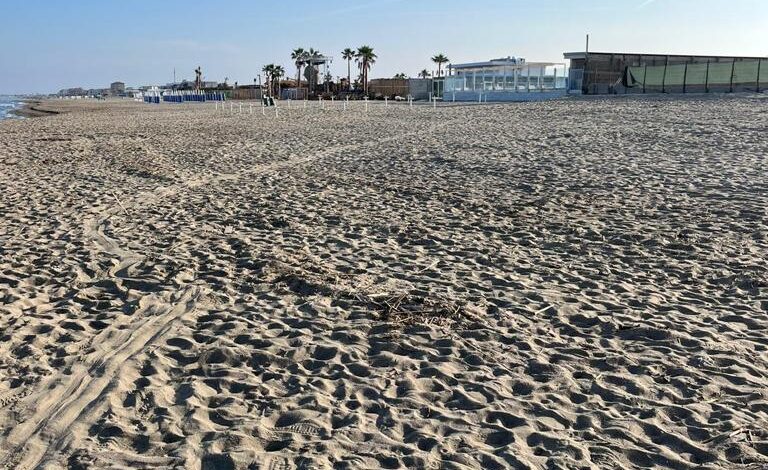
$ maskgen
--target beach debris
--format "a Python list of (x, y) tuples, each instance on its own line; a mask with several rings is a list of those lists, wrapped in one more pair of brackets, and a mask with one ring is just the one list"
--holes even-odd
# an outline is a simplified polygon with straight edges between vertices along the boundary
[(125, 214), (130, 216), (130, 214), (126, 207), (123, 204), (113, 190), (111, 193), (119, 205), (123, 210), (125, 213)]
[(364, 296), (357, 296), (357, 300), (364, 303), (377, 314), (377, 319), (400, 325), (422, 324), (426, 325), (449, 326), (458, 322), (463, 316), (464, 308), (458, 302), (436, 298), (404, 293), (392, 295)]

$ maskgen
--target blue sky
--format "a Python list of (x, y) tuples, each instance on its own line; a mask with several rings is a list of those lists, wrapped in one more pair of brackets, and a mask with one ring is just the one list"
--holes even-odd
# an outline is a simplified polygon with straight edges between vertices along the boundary
[(191, 0), (134, 0), (127, 2), (108, 0), (1, 0), (0, 94), (50, 92), (66, 87), (105, 87), (114, 80), (125, 81), (129, 86), (172, 82), (174, 66), (180, 79), (194, 77), (193, 69), (200, 64), (207, 80), (251, 82), (264, 64), (275, 62), (296, 73), (289, 56), (293, 47), (313, 47), (336, 58), (332, 71), (334, 76), (346, 76), (346, 63), (339, 58), (342, 48), (370, 44), (379, 56), (370, 77), (389, 77), (401, 71), (414, 77), (422, 68), (435, 69), (428, 58), (441, 51), (456, 63), (514, 55), (533, 60), (562, 61), (563, 51), (583, 50), (586, 32), (591, 34), (591, 50), (611, 51), (754, 55), (768, 56), (768, 0), (377, 0), (295, 0), (265, 2), (254, 0), (203, 1)]

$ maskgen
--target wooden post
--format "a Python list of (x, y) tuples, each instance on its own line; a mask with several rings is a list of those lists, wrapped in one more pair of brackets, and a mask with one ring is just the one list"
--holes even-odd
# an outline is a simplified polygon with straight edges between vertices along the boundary
[(643, 94), (647, 93), (646, 92), (646, 88), (647, 72), (648, 67), (647, 62), (644, 67), (643, 89)]
[(732, 93), (734, 92), (734, 86), (735, 66), (736, 60), (734, 57), (732, 64), (732, 70), (730, 80), (730, 88), (729, 92)]
[(757, 77), (756, 90), (757, 93), (760, 93), (760, 77), (761, 69), (762, 59), (758, 59)]
[(662, 93), (666, 93), (666, 81), (667, 71), (669, 60), (669, 56), (667, 56), (665, 62), (663, 78), (662, 83)]
[(687, 90), (687, 74), (688, 62), (687, 64), (686, 62), (684, 71), (683, 90), (683, 94), (685, 94)]

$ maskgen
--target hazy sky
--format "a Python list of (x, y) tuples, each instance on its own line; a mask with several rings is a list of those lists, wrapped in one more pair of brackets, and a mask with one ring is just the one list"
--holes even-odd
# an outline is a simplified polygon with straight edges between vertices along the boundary
[(174, 66), (179, 79), (194, 77), (194, 68), (200, 64), (207, 80), (250, 83), (265, 63), (283, 64), (290, 75), (296, 73), (289, 54), (294, 47), (313, 47), (335, 57), (333, 76), (346, 76), (346, 64), (339, 56), (343, 48), (370, 44), (379, 56), (370, 77), (389, 77), (401, 71), (414, 77), (420, 70), (436, 68), (428, 59), (437, 52), (445, 53), (454, 63), (484, 60), (513, 54), (531, 60), (563, 61), (562, 52), (584, 50), (585, 34), (591, 33), (591, 50), (614, 51), (768, 56), (768, 0), (346, 0), (286, 0), (282, 1), (230, 0), (226, 2), (187, 0), (0, 0), (0, 94), (56, 91), (65, 87), (104, 87), (118, 79), (132, 86), (172, 82)]

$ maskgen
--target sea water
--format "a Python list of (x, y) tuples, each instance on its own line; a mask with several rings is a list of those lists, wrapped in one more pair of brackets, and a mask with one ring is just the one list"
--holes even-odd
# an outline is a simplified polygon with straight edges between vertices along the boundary
[(10, 96), (6, 96), (0, 95), (0, 120), (11, 118), (19, 118), (16, 115), (11, 113), (14, 109), (18, 109), (22, 104), (18, 98)]

